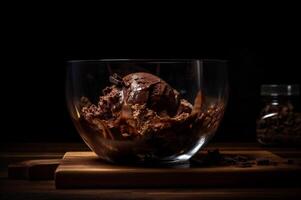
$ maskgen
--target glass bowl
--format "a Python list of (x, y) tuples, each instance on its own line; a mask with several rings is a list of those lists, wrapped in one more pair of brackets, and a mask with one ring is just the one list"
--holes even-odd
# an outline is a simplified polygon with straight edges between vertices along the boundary
[(187, 161), (201, 148), (205, 146), (215, 133), (224, 114), (228, 93), (228, 88), (226, 70), (227, 61), (219, 60), (185, 59), (162, 60), (150, 59), (144, 60), (114, 59), (112, 60), (80, 60), (70, 61), (67, 74), (66, 91), (68, 108), (72, 119), (77, 130), (85, 142), (101, 159), (115, 163), (135, 164), (175, 163)]

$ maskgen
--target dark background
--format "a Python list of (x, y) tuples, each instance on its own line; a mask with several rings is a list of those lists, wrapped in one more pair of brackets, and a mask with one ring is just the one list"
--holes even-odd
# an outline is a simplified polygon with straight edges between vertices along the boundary
[(153, 53), (148, 51), (143, 56), (137, 50), (124, 52), (117, 51), (113, 53), (109, 53), (103, 50), (98, 51), (96, 50), (91, 52), (98, 55), (90, 55), (90, 51), (86, 51), (81, 49), (76, 51), (68, 47), (52, 52), (48, 51), (46, 46), (32, 52), (35, 56), (21, 60), (19, 68), (12, 69), (6, 76), (10, 76), (17, 84), (9, 88), (6, 97), (12, 97), (13, 101), (6, 105), (4, 109), (8, 109), (10, 119), (8, 133), (3, 135), (6, 141), (22, 142), (49, 141), (81, 141), (70, 120), (66, 108), (64, 92), (66, 61), (70, 59), (103, 58), (218, 58), (229, 60), (229, 73), (230, 97), (224, 120), (215, 139), (217, 141), (230, 140), (249, 141), (254, 141), (255, 137), (255, 120), (260, 108), (260, 85), (264, 83), (300, 83), (300, 73), (296, 63), (284, 56), (285, 52), (269, 48), (264, 49), (260, 48), (249, 48), (245, 47), (235, 48), (219, 48), (215, 49), (205, 48), (195, 52), (179, 51), (173, 56), (161, 56), (165, 54), (160, 51)]
[[(298, 33), (293, 29), (276, 24), (275, 28), (264, 29), (265, 25), (253, 29), (246, 20), (234, 28), (228, 25), (220, 26), (213, 30), (213, 34), (203, 34), (205, 28), (194, 29), (190, 24), (179, 25), (170, 21), (165, 21), (163, 26), (158, 27), (148, 24), (136, 26), (123, 22), (116, 24), (111, 21), (106, 23), (100, 20), (97, 24), (89, 23), (74, 24), (63, 20), (50, 21), (46, 20), (31, 22), (31, 18), (22, 21), (22, 18), (18, 18), (18, 23), (8, 22), (7, 35), (2, 37), (4, 41), (4, 59), (2, 64), (1, 81), (2, 93), (1, 97), (3, 130), (1, 132), (2, 142), (52, 142), (81, 141), (68, 115), (65, 102), (65, 82), (67, 61), (73, 59), (129, 58), (206, 58), (225, 59), (229, 61), (230, 98), (225, 117), (217, 134), (214, 138), (215, 141), (255, 141), (255, 120), (260, 108), (260, 85), (268, 83), (280, 84), (287, 83), (292, 84), (296, 83), (300, 84), (300, 39)], [(269, 25), (274, 24), (270, 20)], [(279, 33), (279, 29), (285, 30)]]

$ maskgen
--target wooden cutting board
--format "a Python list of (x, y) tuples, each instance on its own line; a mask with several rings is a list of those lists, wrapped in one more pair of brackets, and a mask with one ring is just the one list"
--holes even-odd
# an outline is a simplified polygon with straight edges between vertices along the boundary
[(267, 151), (222, 151), (221, 154), (236, 155), (243, 155), (255, 158), (267, 158), (272, 160), (278, 162), (278, 165), (261, 166), (255, 165), (251, 167), (245, 168), (234, 166), (203, 167), (165, 168), (148, 168), (128, 166), (111, 165), (102, 161), (92, 152), (67, 152), (61, 162), (55, 173), (55, 180), (56, 188), (102, 188), (115, 187), (125, 188), (160, 187), (236, 187), (263, 186), (267, 187), (281, 185), (289, 186), (296, 183), (295, 181), (300, 182), (301, 174), (300, 165), (286, 164), (284, 159)]

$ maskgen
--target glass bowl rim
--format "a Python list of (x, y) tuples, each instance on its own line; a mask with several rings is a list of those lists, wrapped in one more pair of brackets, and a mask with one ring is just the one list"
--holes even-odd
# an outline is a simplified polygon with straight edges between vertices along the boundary
[(224, 64), (228, 63), (228, 60), (222, 59), (202, 59), (196, 58), (198, 59), (87, 59), (69, 60), (66, 62), (71, 64), (76, 63), (94, 63), (92, 62), (99, 63), (112, 63), (131, 62), (152, 63), (158, 63), (156, 64), (163, 63), (190, 63), (199, 61), (200, 62), (209, 62), (224, 63)]

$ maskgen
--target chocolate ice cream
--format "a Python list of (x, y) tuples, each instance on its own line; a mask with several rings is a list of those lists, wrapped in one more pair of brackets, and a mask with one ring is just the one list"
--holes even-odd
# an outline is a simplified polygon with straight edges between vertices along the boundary
[(167, 114), (171, 116), (175, 115), (179, 104), (179, 93), (171, 87), (164, 81), (158, 77), (148, 73), (139, 72), (141, 73), (136, 73), (130, 74), (124, 77), (123, 80), (126, 86), (124, 91), (125, 97), (125, 102), (128, 104), (137, 104), (141, 105), (146, 104), (147, 107), (157, 112), (158, 114), (163, 113)]
[(186, 128), (190, 125), (184, 122), (190, 119), (189, 118), (192, 111), (193, 107), (186, 99), (181, 99), (179, 93), (167, 83), (158, 77), (148, 73), (141, 72), (130, 74), (122, 78), (115, 74), (110, 77), (110, 81), (115, 84), (103, 90), (103, 96), (100, 96), (98, 105), (95, 105), (89, 102), (87, 98), (83, 97), (81, 101), (82, 103), (82, 108), (81, 113), (86, 122), (95, 130), (101, 133), (105, 138), (116, 139), (125, 138), (132, 139), (143, 136), (147, 134), (159, 134), (174, 127), (185, 126)]
[(174, 89), (167, 83), (158, 77), (149, 73), (139, 72), (120, 77), (116, 74), (110, 76), (110, 82), (112, 82), (112, 86), (107, 87), (103, 90), (98, 102), (96, 105), (91, 103), (86, 97), (81, 97), (80, 123), (85, 132), (89, 137), (82, 137), (95, 145), (101, 145), (102, 148), (93, 149), (101, 158), (111, 161), (130, 162), (150, 161), (162, 158), (169, 159), (169, 156), (180, 155), (184, 153), (189, 153), (191, 147), (199, 145), (200, 138), (209, 136), (211, 132), (215, 130), (220, 119), (223, 113), (224, 106), (221, 104), (212, 105), (204, 109), (204, 98), (200, 90), (195, 98), (193, 105), (181, 97), (178, 91)]

